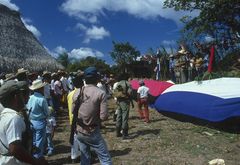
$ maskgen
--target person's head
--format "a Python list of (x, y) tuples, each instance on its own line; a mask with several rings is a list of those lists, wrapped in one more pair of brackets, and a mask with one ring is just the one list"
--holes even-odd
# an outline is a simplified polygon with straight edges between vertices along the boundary
[(50, 83), (51, 81), (51, 73), (47, 71), (44, 71), (42, 75), (44, 83), (45, 82)]
[(199, 52), (196, 53), (196, 58), (202, 58), (202, 54)]
[(18, 83), (20, 87), (20, 91), (23, 97), (25, 105), (26, 104), (27, 104), (29, 97), (30, 92), (29, 87), (29, 85), (27, 81), (19, 81)]
[(117, 81), (126, 80), (127, 81), (129, 77), (129, 74), (125, 72), (121, 73), (120, 73), (117, 78)]
[(28, 71), (23, 68), (22, 68), (18, 69), (18, 70), (16, 74), (16, 78), (19, 80), (17, 81), (27, 81), (28, 79), (27, 73)]
[(145, 84), (143, 80), (140, 80), (139, 83), (140, 86), (144, 86)]
[(44, 83), (40, 80), (39, 79), (34, 81), (33, 80), (31, 87), (30, 85), (29, 89), (35, 92), (37, 92), (43, 94), (44, 94), (44, 85), (45, 87), (46, 83)]
[(79, 88), (80, 88), (84, 85), (83, 82), (83, 73), (81, 72), (75, 72), (77, 73), (73, 73), (72, 84), (73, 82), (74, 87)]
[(14, 80), (16, 77), (17, 76), (13, 73), (9, 73), (5, 75), (5, 80), (4, 78), (5, 81)]
[(170, 54), (169, 57), (169, 59), (174, 59), (174, 55), (172, 54)]
[(97, 67), (89, 67), (85, 69), (84, 72), (84, 77), (86, 84), (97, 84), (98, 80), (99, 82), (100, 76), (100, 75), (96, 68)]
[(23, 108), (25, 103), (21, 90), (22, 89), (24, 88), (24, 83), (15, 81), (14, 80), (10, 80), (6, 82), (0, 87), (0, 101), (1, 103), (4, 107), (13, 109), (17, 111), (19, 111)]

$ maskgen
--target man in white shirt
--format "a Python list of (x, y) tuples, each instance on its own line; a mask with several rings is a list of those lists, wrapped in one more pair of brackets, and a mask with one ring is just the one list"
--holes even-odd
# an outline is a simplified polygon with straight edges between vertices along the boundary
[(0, 107), (0, 161), (1, 165), (25, 165), (29, 164), (36, 165), (46, 165), (48, 164), (44, 158), (39, 159), (35, 159), (24, 147), (22, 143), (23, 139), (22, 136), (26, 129), (26, 126), (23, 117), (19, 112), (24, 108), (24, 100), (23, 96), (20, 91), (21, 87), (21, 81), (17, 82), (12, 80), (6, 82), (3, 86), (0, 87), (0, 101), (2, 105)]
[[(148, 102), (149, 88), (145, 86), (144, 80), (143, 82), (142, 80), (138, 82), (140, 86), (137, 91), (137, 95), (138, 101), (137, 100), (138, 106), (138, 110), (140, 117), (140, 119), (145, 119), (143, 120), (147, 123), (149, 123), (149, 117)], [(142, 105), (144, 108), (143, 112), (142, 110)]]

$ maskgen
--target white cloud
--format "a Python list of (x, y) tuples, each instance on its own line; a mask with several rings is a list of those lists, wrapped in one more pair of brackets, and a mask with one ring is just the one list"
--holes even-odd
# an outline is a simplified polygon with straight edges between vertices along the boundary
[(80, 23), (77, 23), (75, 27), (75, 29), (76, 29), (85, 30), (83, 31), (87, 30), (87, 27), (84, 25)]
[(4, 5), (13, 10), (18, 11), (19, 9), (19, 7), (12, 3), (11, 4), (11, 0), (0, 0), (0, 3)]
[(73, 50), (69, 51), (65, 48), (61, 46), (57, 46), (56, 48), (51, 51), (46, 47), (45, 48), (49, 53), (50, 54), (54, 57), (57, 58), (59, 55), (60, 54), (64, 52), (68, 53), (68, 54), (70, 58), (79, 59), (85, 58), (89, 56), (94, 57), (102, 57), (105, 55), (101, 52), (93, 49), (92, 48), (84, 47), (72, 49)]
[[(70, 16), (76, 17), (85, 21), (91, 22), (92, 23), (97, 22), (97, 18), (101, 15), (105, 15), (104, 11), (106, 10), (112, 12), (125, 12), (136, 17), (146, 19), (154, 19), (160, 17), (164, 17), (164, 18), (173, 20), (178, 24), (180, 23), (179, 19), (184, 15), (187, 14), (185, 13), (192, 15), (190, 16), (194, 16), (198, 15), (198, 12), (185, 12), (181, 11), (177, 12), (172, 9), (163, 9), (163, 2), (166, 0), (110, 0), (90, 0), (92, 1), (86, 0), (66, 0), (61, 6), (61, 10), (66, 13)], [(95, 18), (96, 19), (91, 19), (91, 18)]]
[(89, 43), (91, 39), (92, 40), (100, 40), (104, 38), (105, 37), (111, 36), (109, 35), (111, 34), (107, 31), (106, 31), (104, 27), (100, 27), (92, 26), (92, 28), (90, 28), (86, 29), (85, 34), (85, 38), (84, 43)]
[(25, 18), (21, 18), (22, 21), (27, 29), (33, 33), (38, 39), (41, 35), (40, 31), (34, 26), (29, 23), (33, 22), (29, 19)]
[(57, 46), (54, 50), (54, 52), (58, 53), (59, 54), (63, 54), (61, 53), (67, 52), (66, 48), (65, 48), (61, 46)]
[(72, 58), (78, 59), (85, 58), (89, 56), (94, 57), (102, 57), (105, 55), (101, 52), (96, 50), (94, 50), (90, 48), (84, 47), (80, 47), (82, 48), (74, 49), (70, 52), (69, 51), (69, 56)]
[(105, 29), (105, 28), (101, 26), (102, 27), (98, 27), (93, 25), (92, 27), (88, 27), (81, 23), (77, 23), (74, 28), (74, 30), (78, 30), (82, 31), (83, 35), (84, 35), (84, 39), (83, 43), (88, 43), (92, 40), (101, 40), (105, 37), (106, 37), (110, 36), (110, 32), (106, 30)]

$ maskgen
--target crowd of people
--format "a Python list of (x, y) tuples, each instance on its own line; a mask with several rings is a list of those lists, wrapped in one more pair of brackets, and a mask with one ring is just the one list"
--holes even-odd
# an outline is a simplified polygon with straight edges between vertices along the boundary
[[(109, 115), (107, 107), (107, 100), (114, 97), (116, 101), (116, 136), (120, 137), (124, 140), (129, 138), (128, 131), (129, 131), (128, 122), (130, 106), (134, 107), (132, 100), (132, 88), (128, 80), (128, 76), (126, 73), (120, 74), (117, 78), (112, 75), (108, 77), (101, 75), (95, 67), (88, 67), (83, 71), (79, 71), (68, 74), (64, 71), (59, 70), (58, 72), (52, 73), (45, 71), (41, 74), (33, 74), (22, 68), (18, 70), (16, 74), (8, 74), (1, 78), (0, 95), (0, 162), (5, 165), (9, 164), (25, 164), (44, 165), (49, 163), (45, 160), (45, 156), (51, 156), (55, 152), (53, 143), (54, 133), (57, 123), (56, 119), (61, 111), (68, 109), (71, 131), (69, 140), (71, 148), (71, 158), (73, 162), (79, 161), (78, 158), (80, 155), (80, 163), (86, 165), (91, 163), (91, 156), (93, 152), (96, 154), (101, 164), (113, 164), (105, 141), (101, 134), (100, 130), (103, 126), (102, 122), (108, 119)], [(149, 89), (145, 86), (143, 81), (140, 81), (140, 87), (137, 92), (138, 94), (137, 100), (138, 106), (139, 118), (149, 124), (148, 99)], [(144, 105), (144, 110), (141, 109)]]
[(192, 81), (197, 77), (199, 77), (201, 76), (207, 71), (209, 62), (209, 51), (200, 51), (198, 52), (194, 55), (190, 52), (186, 50), (186, 48), (182, 45), (181, 44), (181, 48), (175, 55), (171, 54), (169, 56), (169, 71), (171, 80), (176, 83), (183, 83), (187, 82)]

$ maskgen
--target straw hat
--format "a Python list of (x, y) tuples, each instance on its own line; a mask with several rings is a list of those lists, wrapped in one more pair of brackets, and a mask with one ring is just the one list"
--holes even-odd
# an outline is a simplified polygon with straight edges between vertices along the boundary
[(44, 71), (42, 75), (42, 77), (50, 76), (51, 78), (51, 72), (45, 71)]
[(180, 54), (186, 55), (188, 52), (185, 50), (183, 49), (177, 52)]
[(181, 50), (178, 51), (178, 54), (185, 55), (188, 53), (188, 52), (183, 44), (180, 45), (181, 49)]
[(42, 80), (37, 80), (33, 81), (32, 85), (28, 88), (31, 90), (36, 90), (41, 88), (45, 86), (46, 84), (47, 83), (43, 83)]
[(24, 69), (25, 68), (20, 68), (19, 70), (18, 68), (16, 75), (23, 74), (23, 73), (27, 73), (29, 71)]
[(6, 74), (5, 77), (5, 81), (12, 80), (16, 78), (17, 77), (13, 74), (15, 73), (8, 73), (10, 74)]

